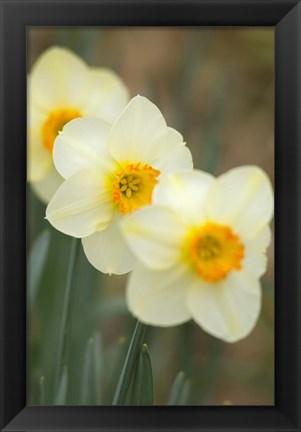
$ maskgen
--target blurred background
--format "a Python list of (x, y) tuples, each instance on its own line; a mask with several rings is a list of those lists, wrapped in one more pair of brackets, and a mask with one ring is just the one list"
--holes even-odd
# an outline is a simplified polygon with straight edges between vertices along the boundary
[[(181, 132), (193, 156), (195, 167), (218, 175), (238, 165), (255, 164), (265, 169), (274, 184), (274, 31), (270, 28), (95, 28), (91, 27), (63, 28), (28, 28), (28, 72), (39, 55), (46, 49), (54, 45), (67, 47), (82, 57), (89, 65), (111, 68), (124, 80), (132, 96), (139, 94), (147, 97), (159, 107), (169, 125)], [(76, 270), (76, 281), (71, 306), (71, 323), (65, 355), (65, 369), (59, 388), (55, 383), (56, 370), (71, 238), (56, 231), (44, 220), (45, 208), (28, 187), (28, 236), (29, 258), (28, 287), (28, 404), (101, 404), (110, 405), (135, 323), (127, 310), (124, 298), (126, 276), (108, 276), (96, 271), (87, 261), (81, 249)], [(234, 344), (227, 344), (206, 334), (193, 322), (166, 329), (149, 327), (145, 337), (149, 350), (153, 371), (154, 405), (165, 405), (170, 401), (172, 385), (179, 372), (184, 372), (184, 390), (182, 399), (176, 403), (187, 405), (274, 405), (274, 292), (273, 243), (269, 248), (268, 271), (262, 278), (263, 296), (262, 312), (254, 330), (246, 339)]]

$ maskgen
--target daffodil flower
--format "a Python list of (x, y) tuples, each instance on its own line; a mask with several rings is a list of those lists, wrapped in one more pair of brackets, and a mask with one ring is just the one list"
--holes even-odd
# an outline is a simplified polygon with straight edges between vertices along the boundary
[(127, 89), (118, 76), (108, 69), (88, 67), (83, 60), (68, 50), (63, 48), (54, 47), (45, 51), (36, 61), (29, 76), (28, 87), (28, 179), (37, 194), (43, 202), (48, 202), (63, 180), (59, 175), (53, 165), (52, 154), (54, 142), (58, 132), (62, 130), (64, 125), (71, 120), (80, 117), (95, 116), (111, 122), (117, 117), (128, 102), (129, 98)]
[(53, 156), (55, 165), (58, 171), (66, 180), (57, 191), (47, 207), (46, 217), (53, 226), (64, 233), (75, 237), (82, 238), (83, 248), (90, 263), (102, 272), (119, 274), (126, 273), (134, 268), (136, 260), (123, 238), (120, 228), (120, 221), (135, 211), (152, 202), (152, 193), (155, 185), (159, 183), (164, 174), (180, 169), (192, 169), (192, 160), (190, 150), (184, 145), (182, 136), (175, 130), (168, 127), (159, 109), (145, 97), (137, 96), (131, 100), (112, 126), (97, 118), (76, 119), (68, 123), (55, 141)]
[(193, 319), (208, 333), (227, 342), (235, 342), (249, 334), (256, 322), (260, 311), (261, 299), (261, 291), (259, 279), (265, 271), (267, 264), (266, 249), (270, 242), (271, 233), (268, 225), (273, 215), (273, 195), (271, 185), (265, 173), (257, 167), (247, 166), (234, 169), (217, 178), (197, 170), (186, 173), (176, 173), (166, 176), (154, 190), (152, 205), (130, 215), (122, 222), (122, 229), (132, 250), (140, 260), (140, 264), (129, 277), (127, 288), (127, 301), (130, 311), (142, 322), (157, 326), (172, 326)]

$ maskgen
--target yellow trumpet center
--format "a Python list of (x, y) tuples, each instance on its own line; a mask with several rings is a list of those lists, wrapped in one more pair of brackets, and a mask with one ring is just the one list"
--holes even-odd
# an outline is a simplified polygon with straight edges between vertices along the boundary
[(69, 108), (65, 108), (63, 109), (58, 109), (51, 112), (44, 123), (42, 127), (42, 135), (43, 143), (47, 150), (52, 153), (54, 142), (58, 134), (58, 132), (62, 130), (66, 123), (74, 119), (83, 116), (77, 109)]
[(193, 228), (186, 239), (185, 246), (185, 257), (197, 275), (202, 279), (208, 282), (216, 282), (224, 279), (231, 270), (241, 270), (242, 266), (242, 262), (244, 255), (244, 246), (241, 242), (239, 236), (235, 234), (229, 226), (222, 225), (215, 223), (209, 222), (199, 227)]
[(157, 182), (158, 182), (157, 177), (161, 172), (147, 164), (138, 163), (126, 165), (124, 169), (115, 174), (115, 179), (113, 182), (113, 200), (118, 206), (119, 211), (124, 214), (126, 214), (138, 209), (143, 206), (151, 203), (153, 189)]

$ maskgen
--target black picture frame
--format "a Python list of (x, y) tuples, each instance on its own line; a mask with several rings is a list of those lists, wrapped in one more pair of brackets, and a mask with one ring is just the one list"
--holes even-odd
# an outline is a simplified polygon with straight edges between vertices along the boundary
[[(209, 431), (238, 430), (243, 431), (301, 431), (301, 386), (300, 337), (301, 333), (300, 258), (300, 56), (301, 5), (299, 0), (242, 0), (238, 1), (218, 0), (157, 1), (99, 0), (50, 0), (1, 0), (1, 183), (1, 297), (0, 301), (1, 339), (1, 431), (126, 431), (176, 431), (180, 430)], [(151, 407), (49, 407), (26, 407), (26, 30), (27, 26), (270, 26), (275, 28), (275, 176), (276, 180), (275, 219), (275, 276), (276, 282), (275, 349), (276, 373), (275, 406), (247, 407), (224, 406), (218, 407), (173, 407), (169, 406)]]

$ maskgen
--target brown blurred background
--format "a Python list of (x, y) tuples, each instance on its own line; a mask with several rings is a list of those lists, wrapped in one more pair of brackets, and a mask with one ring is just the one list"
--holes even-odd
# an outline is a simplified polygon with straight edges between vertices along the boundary
[[(129, 88), (131, 96), (139, 94), (147, 97), (157, 105), (163, 113), (168, 125), (180, 131), (193, 155), (195, 167), (218, 175), (238, 165), (255, 164), (263, 168), (274, 182), (274, 30), (265, 28), (77, 28), (29, 28), (28, 33), (28, 71), (39, 55), (50, 46), (57, 45), (69, 48), (86, 60), (89, 65), (111, 68), (120, 75)], [(174, 378), (179, 370), (183, 370), (191, 381), (190, 394), (187, 404), (201, 404), (265, 405), (274, 404), (274, 301), (273, 244), (269, 249), (269, 268), (262, 279), (263, 293), (263, 306), (259, 321), (251, 335), (241, 342), (234, 344), (226, 344), (207, 335), (193, 322), (168, 329), (150, 328), (147, 337), (153, 368), (155, 404), (165, 404)], [(133, 320), (127, 316), (123, 298), (126, 277), (97, 275), (94, 296), (103, 305), (116, 305), (95, 324), (102, 336), (105, 376), (110, 374), (109, 365), (131, 335)], [(56, 341), (48, 332), (50, 316), (41, 312), (47, 302), (47, 310), (55, 311), (59, 295), (48, 296), (41, 288), (39, 305), (29, 318), (33, 323), (29, 344), (33, 354), (29, 373), (34, 376), (52, 366), (44, 360), (49, 356), (50, 350), (45, 341), (45, 335), (49, 336), (48, 345)], [(32, 241), (43, 226), (34, 223), (37, 217), (34, 205), (29, 213), (29, 230)], [(78, 403), (75, 394), (78, 385), (74, 382), (69, 389), (69, 403)], [(71, 374), (75, 381), (83, 360), (78, 359)], [(75, 355), (81, 356), (80, 345), (76, 345), (76, 322), (73, 333)], [(103, 403), (110, 403), (108, 390), (104, 390)], [(33, 390), (31, 402), (35, 403)]]

